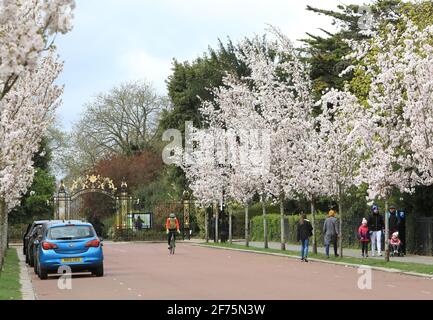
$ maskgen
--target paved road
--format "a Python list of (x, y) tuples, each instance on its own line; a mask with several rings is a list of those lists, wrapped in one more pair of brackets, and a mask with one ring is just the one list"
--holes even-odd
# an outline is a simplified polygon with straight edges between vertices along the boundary
[(433, 280), (377, 271), (373, 271), (372, 290), (358, 290), (358, 269), (315, 262), (303, 263), (297, 260), (281, 257), (200, 247), (185, 243), (178, 243), (176, 255), (169, 256), (166, 244), (137, 243), (120, 244), (108, 243), (104, 246), (105, 254), (105, 275), (102, 279), (85, 275), (74, 275), (71, 290), (59, 290), (58, 285), (58, 276), (52, 276), (47, 280), (41, 281), (30, 271), (33, 285), (38, 299), (214, 299), (388, 299), (433, 299)]

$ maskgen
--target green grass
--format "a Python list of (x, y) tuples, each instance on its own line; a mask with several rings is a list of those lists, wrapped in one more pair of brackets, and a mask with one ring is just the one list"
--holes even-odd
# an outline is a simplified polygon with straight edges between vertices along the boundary
[(19, 261), (16, 249), (8, 249), (6, 255), (4, 264), (3, 269), (0, 273), (0, 300), (21, 300), (22, 298), (20, 288), (21, 290), (21, 286), (19, 280), (20, 270)]
[[(325, 255), (320, 253), (316, 254), (311, 254), (310, 252), (309, 257), (312, 258), (327, 261), (338, 262), (358, 265), (396, 269), (407, 272), (414, 272), (429, 275), (433, 275), (433, 265), (422, 264), (416, 263), (409, 263), (393, 261), (387, 262), (383, 260), (373, 259), (368, 259), (349, 257), (338, 258), (332, 257), (328, 259)], [(232, 244), (224, 243), (205, 243), (203, 244), (212, 247), (230, 248), (239, 249), (250, 251), (257, 251), (265, 253), (275, 253), (282, 254), (290, 256), (299, 256), (299, 252), (295, 251), (285, 250), (286, 251), (275, 249), (268, 249), (252, 247), (247, 247), (243, 245)]]

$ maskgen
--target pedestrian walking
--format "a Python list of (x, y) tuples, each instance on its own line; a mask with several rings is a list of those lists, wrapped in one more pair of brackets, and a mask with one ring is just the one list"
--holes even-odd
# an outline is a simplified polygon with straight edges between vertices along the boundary
[(313, 234), (313, 228), (310, 222), (307, 218), (305, 214), (301, 214), (300, 219), (298, 223), (297, 230), (297, 241), (302, 243), (301, 244), (301, 261), (308, 262), (309, 237), (310, 238)]
[(376, 248), (377, 246), (377, 252), (379, 256), (382, 256), (382, 235), (384, 232), (385, 225), (384, 223), (384, 219), (379, 213), (379, 207), (376, 205), (372, 205), (372, 214), (369, 218), (367, 223), (370, 235), (371, 241), (371, 249), (372, 255), (374, 258)]
[(140, 216), (138, 216), (137, 221), (137, 230), (141, 231), (142, 230), (144, 221), (142, 220)]
[(330, 245), (333, 244), (335, 257), (339, 256), (337, 249), (338, 249), (337, 245), (338, 235), (339, 237), (338, 221), (336, 217), (335, 218), (336, 213), (334, 210), (330, 210), (326, 219), (323, 226), (323, 232), (324, 236), (325, 248), (327, 258), (329, 258), (329, 255)]
[(400, 210), (396, 213), (398, 213), (399, 219), (399, 228), (398, 226), (399, 239), (401, 240), (400, 249), (400, 256), (402, 256), (406, 255), (406, 214), (405, 210)]
[(368, 257), (368, 243), (370, 242), (370, 238), (369, 231), (367, 223), (368, 223), (366, 218), (363, 218), (361, 226), (358, 229), (358, 238), (361, 244), (362, 256), (363, 257)]
[(389, 213), (388, 211), (387, 216), (389, 223), (389, 238), (391, 238), (394, 233), (399, 231), (400, 219), (400, 218), (397, 211), (396, 212), (396, 207), (393, 205), (392, 204), (389, 208)]

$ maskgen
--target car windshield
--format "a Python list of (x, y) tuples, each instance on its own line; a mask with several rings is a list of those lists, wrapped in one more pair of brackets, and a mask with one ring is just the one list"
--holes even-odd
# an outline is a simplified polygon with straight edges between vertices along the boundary
[(89, 226), (74, 226), (70, 225), (72, 226), (68, 226), (54, 227), (49, 229), (48, 234), (48, 238), (54, 240), (70, 240), (77, 239), (90, 238), (95, 236), (93, 229)]

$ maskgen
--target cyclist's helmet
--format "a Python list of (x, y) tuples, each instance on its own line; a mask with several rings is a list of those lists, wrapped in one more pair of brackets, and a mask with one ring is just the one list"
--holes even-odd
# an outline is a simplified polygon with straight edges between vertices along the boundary
[(169, 217), (171, 218), (175, 218), (177, 216), (173, 213), (170, 213)]

